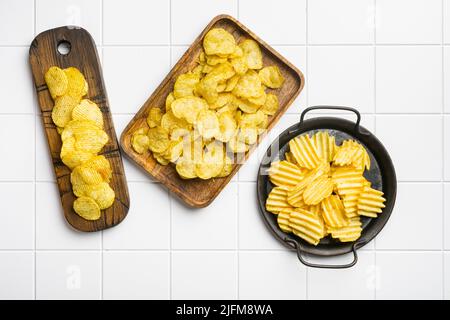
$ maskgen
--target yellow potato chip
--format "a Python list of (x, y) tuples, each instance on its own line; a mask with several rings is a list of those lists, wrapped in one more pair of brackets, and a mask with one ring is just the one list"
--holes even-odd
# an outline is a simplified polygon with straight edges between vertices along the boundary
[(277, 223), (281, 230), (286, 233), (290, 233), (292, 232), (292, 228), (289, 225), (290, 212), (294, 209), (284, 209), (278, 213), (277, 214)]
[(85, 166), (82, 164), (76, 167), (75, 167), (71, 173), (71, 181), (72, 185), (80, 184), (95, 185), (100, 183), (103, 182), (103, 179), (99, 172), (93, 168), (88, 166)]
[(344, 207), (341, 200), (340, 200), (339, 196), (335, 195), (331, 195), (326, 198), (321, 202), (323, 213), (323, 217), (325, 222), (328, 227), (338, 227), (338, 228), (346, 226), (349, 224), (349, 221), (345, 214)]
[(112, 177), (112, 171), (110, 162), (106, 158), (104, 155), (98, 155), (93, 157), (83, 164), (84, 166), (92, 168), (96, 170), (102, 177), (103, 181), (108, 182), (109, 182)]
[(342, 242), (352, 242), (356, 240), (360, 237), (362, 230), (362, 224), (359, 217), (355, 217), (351, 219), (350, 218), (348, 225), (343, 227), (338, 228), (330, 227), (328, 229), (331, 234), (333, 238), (337, 238), (338, 239)]
[(52, 66), (46, 72), (44, 77), (51, 96), (55, 100), (57, 97), (62, 96), (66, 93), (68, 85), (68, 80), (66, 75), (64, 71), (58, 67)]
[(278, 111), (279, 107), (279, 103), (278, 98), (276, 95), (272, 94), (267, 94), (266, 97), (264, 104), (261, 108), (260, 110), (265, 114), (268, 115), (273, 115)]
[(175, 99), (173, 92), (171, 92), (166, 98), (165, 102), (165, 106), (166, 112), (172, 111), (171, 110), (171, 105), (172, 103)]
[(64, 128), (61, 134), (61, 137), (62, 141), (70, 137), (73, 137), (78, 138), (78, 136), (88, 134), (95, 134), (95, 132), (99, 130), (95, 123), (89, 120), (71, 120)]
[(70, 137), (62, 142), (62, 145), (60, 153), (60, 157), (62, 158), (68, 154), (76, 151), (75, 146), (75, 142), (76, 142), (74, 137)]
[(217, 176), (221, 173), (224, 166), (224, 152), (222, 143), (216, 143), (214, 142), (207, 146), (206, 150), (203, 155), (203, 158), (200, 163), (196, 163), (195, 168), (195, 173), (199, 178), (204, 180), (212, 178)]
[(274, 187), (270, 192), (267, 198), (266, 203), (266, 210), (275, 214), (277, 214), (281, 211), (285, 210), (286, 209), (293, 209), (293, 208), (287, 201), (287, 191), (285, 188), (279, 187)]
[(286, 161), (287, 161), (293, 164), (296, 164), (296, 161), (293, 156), (291, 152), (287, 152), (286, 151), (285, 156)]
[(215, 112), (210, 110), (201, 110), (198, 114), (196, 124), (196, 126), (200, 135), (207, 139), (209, 139), (219, 135), (220, 133), (220, 129), (219, 120)]
[(384, 202), (387, 200), (383, 196), (383, 192), (372, 188), (367, 186), (365, 186), (362, 191), (358, 200), (357, 206), (359, 215), (376, 218), (378, 214), (382, 212), (382, 208), (385, 208)]
[(230, 112), (225, 112), (220, 114), (218, 119), (219, 123), (219, 133), (214, 137), (218, 140), (224, 142), (228, 142), (234, 136), (236, 132), (237, 126), (236, 122), (233, 116)]
[(289, 145), (290, 151), (294, 157), (298, 165), (305, 168), (310, 169), (314, 169), (320, 163), (320, 159), (316, 149), (311, 139), (308, 135), (303, 135), (293, 139), (289, 141)]
[(167, 132), (171, 133), (179, 129), (190, 130), (192, 129), (192, 124), (188, 123), (186, 120), (178, 118), (171, 112), (173, 111), (169, 111), (162, 116), (161, 121), (161, 127), (165, 129)]
[(131, 145), (134, 151), (138, 153), (138, 154), (142, 154), (146, 152), (148, 150), (149, 146), (149, 138), (147, 134), (145, 133), (143, 134), (138, 132), (134, 132), (131, 138)]
[(264, 105), (266, 101), (267, 95), (262, 87), (260, 87), (260, 93), (257, 97), (253, 97), (249, 98), (248, 99), (249, 102), (254, 104), (258, 106), (262, 106)]
[(352, 195), (357, 195), (361, 192), (364, 185), (365, 179), (357, 169), (353, 167), (339, 167), (335, 168), (331, 175), (334, 185), (335, 183), (337, 193), (342, 197)]
[(230, 60), (230, 63), (232, 66), (237, 75), (240, 76), (244, 75), (248, 70), (247, 60), (245, 56), (240, 57), (234, 58)]
[(227, 148), (233, 152), (236, 153), (243, 153), (249, 150), (249, 149), (248, 145), (243, 142), (239, 140), (238, 132), (235, 132), (235, 133), (230, 139), (227, 144)]
[(209, 55), (207, 56), (206, 57), (206, 61), (208, 65), (215, 66), (215, 65), (227, 62), (227, 58), (225, 57), (220, 57), (216, 55)]
[(259, 46), (257, 42), (253, 40), (249, 39), (246, 39), (239, 44), (239, 46), (242, 50), (244, 54), (246, 65), (251, 69), (261, 69), (263, 66), (262, 58), (262, 54)]
[(90, 186), (87, 196), (93, 199), (97, 204), (101, 210), (107, 209), (113, 205), (115, 198), (115, 193), (108, 183), (104, 182), (102, 182), (96, 185)]
[(177, 118), (186, 120), (189, 123), (193, 124), (196, 120), (199, 113), (204, 110), (208, 110), (208, 105), (204, 99), (192, 96), (188, 96), (190, 97), (185, 97), (177, 99), (172, 102), (171, 108), (173, 113)]
[(162, 127), (157, 126), (159, 127), (152, 128), (148, 130), (148, 134), (149, 142), (148, 144), (151, 151), (158, 153), (162, 153), (163, 152), (168, 148), (170, 143), (168, 131)]
[(316, 205), (320, 203), (324, 199), (331, 195), (333, 191), (333, 184), (331, 179), (324, 175), (323, 175), (318, 178), (314, 180), (311, 184), (308, 185), (303, 193), (303, 201), (308, 205)]
[(216, 176), (219, 177), (225, 177), (231, 174), (233, 167), (233, 163), (232, 159), (227, 156), (225, 156), (224, 161), (224, 165), (221, 172)]
[(198, 75), (196, 74), (190, 73), (186, 73), (178, 76), (177, 80), (175, 81), (173, 94), (176, 99), (194, 95), (194, 89), (196, 85), (199, 81), (200, 79)]
[(364, 171), (364, 168), (370, 169), (370, 158), (365, 149), (362, 145), (357, 142), (353, 140), (345, 140), (342, 144), (338, 149), (334, 157), (333, 162), (336, 165), (341, 166), (345, 166), (352, 165), (362, 171)]
[(221, 28), (212, 28), (205, 36), (203, 41), (203, 45), (206, 55), (216, 55), (225, 56), (234, 53), (236, 44), (233, 35)]
[(170, 162), (174, 162), (182, 155), (183, 151), (183, 141), (184, 140), (180, 139), (177, 141), (170, 141), (169, 147), (164, 152), (162, 155), (164, 158)]
[(289, 221), (289, 226), (294, 234), (313, 245), (317, 245), (320, 241), (323, 236), (324, 232), (324, 227), (317, 215), (305, 209), (297, 208), (290, 212)]
[(98, 129), (94, 130), (85, 129), (74, 132), (76, 141), (75, 146), (77, 150), (82, 151), (89, 152), (94, 154), (100, 152), (106, 144), (108, 142), (109, 138), (105, 131)]
[(188, 158), (184, 157), (178, 160), (176, 164), (176, 170), (181, 178), (186, 179), (193, 179), (197, 177), (196, 171), (195, 168), (195, 161)]
[(304, 178), (304, 174), (303, 170), (296, 165), (284, 160), (282, 161), (277, 161), (272, 163), (268, 171), (270, 181), (277, 186), (284, 187), (287, 189), (295, 186)]
[(55, 124), (59, 127), (64, 128), (72, 119), (72, 112), (74, 108), (78, 105), (78, 101), (72, 97), (67, 95), (56, 98), (55, 104), (52, 111), (52, 119)]
[(68, 85), (67, 89), (66, 94), (73, 97), (79, 101), (80, 101), (83, 96), (87, 94), (87, 92), (88, 88), (87, 83), (83, 75), (77, 68), (73, 67), (70, 67), (65, 69), (64, 70), (68, 81)]
[(257, 142), (258, 136), (257, 128), (248, 127), (244, 127), (239, 129), (237, 136), (238, 141), (245, 143), (249, 145), (255, 144)]
[(318, 132), (312, 136), (312, 141), (319, 157), (320, 158), (326, 161), (330, 162), (333, 160), (336, 150), (335, 138), (334, 136), (330, 136), (328, 132), (326, 131), (320, 131), (322, 132)]
[(259, 76), (261, 80), (262, 84), (263, 84), (268, 87), (274, 89), (280, 88), (283, 84), (284, 83), (284, 79), (278, 67), (276, 66), (267, 66), (269, 67), (265, 67), (259, 71)]
[(266, 116), (262, 111), (258, 110), (258, 111), (252, 114), (243, 114), (240, 118), (239, 122), (238, 122), (240, 127), (243, 128), (256, 128), (260, 125), (266, 120)]
[(104, 122), (103, 121), (103, 115), (100, 109), (97, 104), (87, 99), (83, 99), (77, 106), (73, 108), (71, 116), (73, 120), (89, 120), (96, 124), (95, 125), (101, 129), (103, 129)]
[(244, 53), (243, 54), (243, 50), (238, 46), (235, 46), (235, 50), (231, 55), (230, 53), (229, 58), (234, 59), (232, 58), (237, 58), (242, 57)]
[(159, 107), (152, 107), (149, 112), (149, 113), (147, 117), (147, 123), (150, 128), (153, 128), (157, 126), (160, 126), (161, 124), (162, 115), (161, 110)]
[(249, 99), (247, 98), (257, 97), (261, 95), (261, 81), (257, 73), (253, 70), (249, 70), (249, 71), (240, 77), (235, 87), (232, 92), (235, 95), (239, 97)]
[(81, 164), (87, 161), (92, 158), (94, 154), (89, 152), (83, 151), (74, 151), (68, 153), (61, 157), (62, 162), (68, 167), (72, 169)]
[(226, 85), (225, 92), (230, 92), (234, 89), (240, 78), (240, 76), (239, 74), (235, 74), (234, 76), (227, 80)]
[(73, 206), (74, 210), (78, 215), (87, 220), (98, 220), (101, 216), (101, 212), (99, 207), (96, 202), (92, 199), (88, 197), (82, 197), (78, 198), (74, 201)]
[(241, 99), (236, 97), (232, 102), (235, 106), (244, 112), (249, 114), (257, 112), (260, 106), (257, 105), (252, 103), (247, 100)]

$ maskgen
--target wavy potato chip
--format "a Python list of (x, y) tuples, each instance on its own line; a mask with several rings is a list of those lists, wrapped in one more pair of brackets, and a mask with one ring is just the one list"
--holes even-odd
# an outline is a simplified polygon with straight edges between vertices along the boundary
[(289, 226), (294, 234), (313, 245), (317, 245), (320, 241), (323, 236), (324, 232), (324, 227), (317, 215), (305, 209), (297, 208), (290, 212), (289, 219)]
[(352, 242), (356, 240), (361, 236), (362, 228), (362, 224), (359, 217), (357, 216), (351, 219), (350, 218), (348, 225), (343, 227), (338, 228), (330, 227), (328, 229), (333, 238), (337, 238), (338, 239), (342, 242)]
[(277, 223), (281, 230), (286, 233), (290, 233), (292, 232), (292, 228), (289, 226), (289, 222), (290, 214), (292, 209), (284, 209), (277, 213)]
[(314, 145), (318, 155), (320, 159), (330, 162), (332, 161), (336, 152), (337, 148), (335, 141), (335, 137), (329, 135), (328, 131), (320, 131), (313, 135), (312, 138), (313, 145)]
[(98, 128), (103, 129), (104, 124), (103, 119), (103, 115), (100, 109), (97, 104), (88, 99), (82, 99), (77, 106), (73, 108), (72, 113), (72, 120), (89, 120), (93, 122)]
[(285, 188), (281, 187), (274, 187), (270, 192), (266, 201), (266, 210), (275, 214), (277, 214), (282, 211), (288, 209), (293, 209), (293, 208), (287, 201), (287, 191)]
[(289, 141), (289, 145), (290, 151), (294, 157), (298, 165), (307, 169), (314, 169), (320, 163), (320, 159), (318, 155), (315, 147), (311, 139), (308, 135), (303, 135), (293, 139)]
[(82, 97), (86, 95), (88, 90), (88, 86), (86, 81), (83, 75), (77, 68), (73, 67), (68, 68), (64, 69), (68, 82), (67, 90), (65, 94), (73, 97), (79, 101)]
[(73, 97), (66, 95), (62, 95), (64, 96), (59, 97), (55, 100), (55, 104), (52, 110), (52, 119), (55, 124), (59, 127), (64, 128), (72, 119), (72, 112), (74, 108), (78, 105), (78, 101)]
[(359, 215), (375, 218), (377, 217), (378, 213), (381, 213), (383, 208), (385, 207), (384, 202), (387, 200), (383, 196), (383, 192), (372, 188), (367, 186), (365, 186), (362, 191), (358, 200), (357, 206)]
[(262, 83), (263, 84), (268, 87), (274, 89), (280, 88), (283, 84), (284, 83), (284, 79), (278, 67), (276, 66), (267, 66), (269, 67), (265, 67), (258, 72), (260, 73), (258, 73)]
[(322, 205), (323, 215), (324, 220), (327, 226), (330, 227), (338, 228), (346, 226), (349, 224), (349, 221), (345, 214), (344, 207), (341, 200), (340, 200), (339, 196), (335, 195), (331, 195), (324, 199), (321, 204)]
[(203, 45), (206, 55), (214, 55), (225, 56), (234, 53), (236, 44), (233, 36), (228, 32), (222, 28), (212, 28), (205, 36), (203, 41)]
[(115, 198), (115, 193), (108, 183), (104, 182), (89, 187), (89, 191), (87, 192), (87, 196), (93, 199), (97, 204), (101, 210), (107, 209), (113, 205)]
[(282, 161), (277, 161), (272, 163), (268, 171), (270, 181), (277, 186), (284, 187), (287, 189), (291, 188), (295, 186), (304, 178), (304, 171), (294, 164), (284, 160)]
[(51, 96), (55, 101), (57, 97), (62, 96), (66, 93), (68, 85), (68, 80), (66, 74), (63, 70), (55, 66), (51, 66), (47, 71), (44, 76), (45, 81), (49, 90)]
[(74, 201), (73, 206), (74, 210), (78, 215), (87, 220), (98, 220), (101, 216), (101, 212), (99, 207), (95, 201), (91, 198), (82, 196), (78, 198)]
[(71, 169), (73, 169), (78, 166), (82, 164), (90, 159), (94, 156), (94, 154), (89, 152), (75, 150), (77, 151), (69, 152), (63, 156), (61, 156), (61, 159), (64, 164)]
[(322, 175), (307, 186), (303, 193), (303, 200), (305, 204), (310, 205), (316, 205), (320, 203), (324, 199), (331, 195), (333, 191), (333, 184), (331, 179), (324, 175)]

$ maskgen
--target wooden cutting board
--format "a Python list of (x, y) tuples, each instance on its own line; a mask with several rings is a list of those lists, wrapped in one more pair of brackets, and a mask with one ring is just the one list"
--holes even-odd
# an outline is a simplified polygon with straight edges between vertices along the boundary
[(202, 48), (203, 36), (212, 28), (221, 27), (232, 33), (238, 43), (241, 38), (250, 38), (259, 43), (262, 51), (264, 65), (277, 65), (286, 80), (282, 88), (274, 91), (278, 97), (280, 105), (278, 112), (269, 118), (268, 133), (278, 121), (301, 91), (304, 85), (304, 78), (301, 72), (271, 47), (233, 17), (226, 15), (219, 15), (210, 22), (189, 48), (154, 92), (148, 99), (127, 126), (121, 136), (121, 146), (126, 155), (139, 165), (146, 173), (166, 186), (170, 191), (178, 196), (188, 205), (194, 207), (204, 207), (210, 204), (236, 173), (244, 162), (265, 136), (260, 136), (257, 144), (253, 145), (238, 164), (234, 164), (232, 172), (229, 176), (222, 178), (215, 178), (208, 180), (195, 179), (189, 180), (184, 180), (180, 178), (172, 164), (165, 166), (158, 164), (149, 151), (141, 155), (133, 151), (131, 144), (131, 135), (138, 129), (146, 126), (146, 118), (150, 108), (156, 106), (164, 109), (166, 96), (173, 90), (173, 85), (179, 74), (187, 72), (196, 66), (196, 60)]
[[(42, 112), (43, 123), (60, 193), (61, 201), (65, 217), (71, 226), (78, 230), (88, 232), (101, 230), (112, 227), (120, 223), (127, 215), (130, 203), (127, 185), (119, 146), (113, 124), (100, 64), (94, 40), (88, 32), (82, 28), (66, 26), (46, 31), (38, 35), (33, 41), (30, 47), (29, 57), (39, 105)], [(62, 162), (60, 158), (61, 140), (51, 117), (54, 102), (45, 83), (44, 74), (52, 66), (57, 66), (61, 68), (76, 67), (83, 73), (89, 85), (88, 98), (98, 104), (103, 114), (105, 130), (110, 139), (101, 152), (110, 162), (113, 174), (110, 184), (116, 195), (115, 203), (109, 208), (103, 211), (100, 220), (89, 221), (82, 218), (73, 211), (73, 203), (76, 198), (72, 191), (70, 180), (70, 170)], [(58, 53), (58, 46), (61, 42), (70, 45), (70, 51), (66, 54)]]

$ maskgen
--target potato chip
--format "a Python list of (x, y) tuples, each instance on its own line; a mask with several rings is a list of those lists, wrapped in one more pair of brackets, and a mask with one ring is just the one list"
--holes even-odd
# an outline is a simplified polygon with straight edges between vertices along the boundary
[(100, 129), (92, 130), (88, 129), (84, 129), (79, 131), (75, 132), (75, 140), (76, 138), (75, 146), (77, 150), (82, 151), (89, 152), (95, 154), (101, 151), (106, 144), (108, 142), (109, 138), (105, 131)]
[(221, 173), (224, 166), (224, 153), (222, 144), (213, 142), (207, 148), (206, 152), (204, 152), (203, 157), (200, 163), (196, 163), (195, 168), (195, 173), (199, 178), (204, 180), (212, 178), (217, 176)]
[(238, 132), (236, 131), (235, 133), (230, 139), (227, 144), (228, 149), (232, 151), (234, 153), (243, 153), (248, 151), (249, 149), (248, 145), (243, 142), (239, 140)]
[(266, 116), (262, 111), (258, 110), (258, 111), (252, 114), (243, 114), (238, 122), (240, 127), (243, 128), (256, 128), (260, 125), (266, 120)]
[(232, 104), (233, 104), (238, 108), (244, 112), (247, 113), (255, 113), (258, 111), (259, 107), (259, 106), (243, 99), (237, 98), (237, 97), (233, 100)]
[(215, 112), (208, 110), (203, 110), (198, 113), (196, 124), (196, 127), (201, 136), (207, 139), (212, 138), (220, 134), (219, 120)]
[(195, 164), (194, 160), (189, 159), (185, 157), (182, 157), (177, 161), (176, 166), (176, 170), (181, 178), (186, 179), (193, 179), (197, 177), (197, 175), (195, 169)]
[(102, 177), (103, 181), (108, 182), (109, 182), (112, 177), (112, 171), (110, 162), (108, 161), (104, 155), (98, 155), (93, 157), (84, 163), (83, 166), (92, 168), (96, 170)]
[(240, 76), (245, 75), (248, 70), (247, 60), (245, 56), (241, 56), (243, 57), (234, 58), (230, 60), (230, 63), (232, 66), (237, 75)]
[(148, 145), (150, 150), (157, 153), (161, 153), (165, 151), (169, 146), (170, 142), (169, 138), (169, 134), (167, 130), (162, 127), (156, 127), (148, 130), (148, 136), (149, 140)]
[(205, 36), (203, 41), (203, 45), (206, 55), (216, 55), (225, 56), (234, 53), (236, 44), (233, 35), (221, 28), (212, 28)]
[(71, 173), (71, 181), (72, 185), (80, 184), (95, 185), (100, 183), (103, 182), (103, 179), (99, 172), (93, 168), (82, 164), (78, 166), (74, 168), (74, 169)]
[(182, 155), (183, 151), (183, 141), (184, 140), (180, 139), (177, 141), (170, 141), (169, 147), (164, 152), (162, 155), (164, 158), (170, 162), (174, 162)]
[(304, 171), (294, 164), (287, 161), (277, 161), (272, 163), (268, 171), (270, 181), (277, 186), (284, 187), (287, 189), (296, 186), (304, 177)]
[(345, 214), (344, 207), (341, 200), (340, 200), (339, 196), (335, 195), (331, 195), (326, 198), (321, 202), (323, 213), (323, 217), (325, 222), (328, 227), (338, 227), (338, 228), (346, 226), (349, 224), (349, 221)]
[(235, 87), (232, 92), (235, 95), (239, 97), (249, 99), (247, 98), (257, 97), (261, 95), (261, 81), (257, 73), (253, 70), (249, 70), (249, 71), (240, 77)]
[(289, 225), (290, 212), (294, 209), (285, 209), (281, 211), (280, 211), (277, 216), (277, 223), (281, 230), (286, 233), (290, 233), (292, 232), (292, 228)]
[(171, 105), (174, 100), (175, 100), (175, 97), (172, 91), (171, 94), (170, 92), (166, 98), (165, 103), (165, 108), (166, 112), (172, 111), (171, 110)]
[(108, 183), (104, 182), (102, 182), (98, 184), (90, 187), (87, 196), (93, 199), (97, 204), (101, 210), (107, 209), (113, 205), (115, 198), (115, 193)]
[(257, 42), (253, 40), (249, 39), (246, 39), (239, 44), (239, 46), (242, 50), (244, 54), (246, 65), (251, 69), (261, 69), (263, 66), (262, 58), (262, 54), (259, 46)]
[(99, 130), (95, 123), (89, 120), (72, 120), (68, 123), (67, 123), (63, 130), (61, 134), (61, 137), (62, 141), (70, 137), (73, 137), (78, 138), (78, 136), (89, 134), (95, 134), (95, 132)]
[(293, 139), (289, 141), (289, 145), (290, 151), (294, 157), (298, 165), (305, 168), (310, 169), (314, 169), (320, 163), (320, 159), (315, 147), (311, 139), (308, 135), (303, 135)]
[(93, 122), (98, 128), (103, 129), (104, 122), (103, 121), (103, 115), (100, 109), (97, 104), (87, 99), (83, 99), (77, 106), (73, 108), (71, 116), (73, 120), (89, 120)]
[(78, 105), (78, 101), (72, 97), (67, 95), (56, 98), (55, 104), (52, 111), (52, 119), (55, 124), (59, 127), (65, 127), (72, 119), (72, 112), (74, 108)]
[(162, 115), (161, 110), (159, 107), (152, 107), (149, 112), (149, 113), (147, 117), (147, 123), (150, 128), (153, 128), (157, 126), (160, 126), (161, 124)]
[(220, 141), (224, 142), (228, 142), (235, 135), (237, 126), (236, 122), (233, 116), (230, 112), (225, 112), (220, 114), (218, 119), (219, 123), (219, 131), (216, 135), (215, 138)]
[(337, 193), (342, 197), (350, 195), (357, 195), (361, 192), (364, 185), (365, 179), (358, 170), (353, 167), (338, 167), (340, 168), (335, 168), (331, 175), (333, 182), (336, 186)]
[(278, 111), (279, 107), (279, 103), (278, 98), (276, 95), (272, 94), (267, 94), (266, 97), (264, 104), (260, 109), (263, 113), (269, 115), (273, 115)]
[(240, 78), (240, 76), (239, 74), (235, 74), (234, 76), (227, 80), (226, 85), (225, 92), (230, 92), (234, 89)]
[(68, 82), (67, 90), (65, 94), (73, 97), (79, 101), (80, 101), (82, 97), (86, 95), (87, 93), (88, 88), (87, 83), (83, 75), (78, 69), (73, 67), (69, 67), (69, 68), (64, 69)]
[(306, 206), (306, 210), (312, 213), (317, 216), (319, 222), (322, 227), (323, 232), (322, 237), (324, 237), (328, 235), (329, 233), (326, 226), (325, 222), (323, 218), (323, 212), (321, 204), (317, 204), (319, 205), (314, 205), (307, 207)]
[(227, 57), (220, 57), (216, 55), (210, 55), (206, 56), (206, 61), (208, 65), (215, 66), (215, 65), (227, 62)]
[(320, 158), (326, 161), (330, 162), (333, 160), (336, 150), (335, 138), (334, 136), (330, 136), (328, 132), (326, 131), (320, 131), (313, 135), (312, 138), (313, 145), (314, 145), (316, 150), (319, 157)]
[(233, 53), (229, 55), (229, 58), (233, 59), (234, 58), (238, 58), (243, 56), (244, 55), (243, 51), (239, 46), (235, 46), (235, 49)]
[(233, 167), (233, 163), (232, 159), (227, 156), (225, 156), (224, 161), (224, 165), (221, 172), (216, 176), (219, 177), (225, 177), (231, 174)]
[(362, 224), (359, 217), (355, 217), (351, 219), (350, 218), (348, 225), (343, 227), (338, 228), (330, 227), (328, 229), (331, 234), (333, 238), (337, 238), (338, 239), (342, 242), (352, 242), (356, 240), (361, 236), (362, 228)]
[(372, 188), (371, 187), (365, 186), (362, 191), (358, 200), (357, 206), (359, 215), (376, 218), (378, 214), (382, 212), (382, 208), (385, 208), (384, 202), (387, 200), (381, 196), (383, 196), (383, 192)]
[(311, 184), (308, 185), (303, 193), (303, 200), (305, 204), (310, 205), (316, 205), (320, 203), (324, 199), (331, 195), (333, 190), (333, 184), (331, 179), (324, 175), (323, 175), (318, 178), (314, 180)]
[(62, 158), (68, 154), (76, 151), (75, 146), (75, 142), (76, 142), (74, 137), (70, 137), (62, 142), (62, 145), (60, 153), (60, 157)]
[(177, 80), (175, 81), (173, 94), (176, 99), (194, 95), (194, 89), (196, 85), (199, 81), (200, 79), (198, 75), (196, 74), (190, 73), (186, 73), (178, 76)]
[(299, 208), (297, 208), (290, 212), (289, 221), (289, 226), (294, 234), (313, 245), (317, 245), (322, 237), (324, 233), (324, 227), (317, 215), (307, 210)]
[(178, 118), (171, 112), (173, 111), (169, 111), (162, 116), (161, 121), (161, 127), (165, 129), (167, 132), (171, 133), (179, 129), (190, 130), (192, 129), (192, 124), (188, 123), (186, 120)]
[(66, 93), (68, 85), (68, 80), (66, 75), (64, 71), (58, 67), (52, 66), (46, 72), (44, 77), (51, 96), (55, 101), (59, 96), (63, 96)]
[(101, 216), (101, 212), (99, 207), (95, 201), (91, 198), (87, 197), (79, 197), (74, 201), (73, 206), (74, 210), (78, 215), (87, 220), (98, 220)]
[(172, 112), (177, 118), (186, 120), (189, 123), (193, 124), (196, 120), (198, 115), (201, 111), (208, 110), (208, 105), (204, 99), (192, 96), (188, 96), (190, 97), (185, 97), (174, 100), (171, 106)]
[(71, 169), (75, 168), (75, 167), (80, 165), (92, 158), (95, 154), (88, 152), (84, 151), (80, 151), (76, 151), (70, 152), (61, 157), (62, 162), (68, 167)]
[(149, 138), (147, 134), (145, 133), (143, 134), (138, 132), (134, 132), (131, 138), (131, 145), (134, 151), (138, 153), (138, 154), (142, 154), (146, 152), (149, 148)]
[(291, 152), (286, 152), (285, 155), (286, 162), (287, 161), (293, 164), (296, 164), (296, 162)]
[(345, 166), (352, 165), (359, 169), (359, 170), (364, 171), (365, 166), (370, 170), (370, 159), (365, 148), (354, 140), (346, 140), (337, 150), (333, 160), (334, 164), (340, 166)]
[(269, 67), (265, 67), (259, 71), (259, 76), (261, 80), (262, 84), (263, 84), (268, 87), (274, 89), (280, 88), (283, 84), (284, 83), (284, 79), (278, 67), (276, 66), (267, 66)]
[(248, 98), (248, 100), (249, 102), (258, 106), (262, 106), (264, 105), (266, 101), (267, 95), (262, 87), (260, 89), (260, 95), (256, 96), (258, 97), (254, 97)]
[(293, 209), (293, 208), (287, 201), (287, 191), (285, 188), (279, 187), (274, 187), (270, 192), (266, 201), (266, 210), (275, 214), (277, 214), (281, 211), (287, 209)]

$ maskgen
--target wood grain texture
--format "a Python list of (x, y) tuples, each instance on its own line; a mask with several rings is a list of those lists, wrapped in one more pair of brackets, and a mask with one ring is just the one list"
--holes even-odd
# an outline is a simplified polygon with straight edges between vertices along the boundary
[(264, 65), (277, 65), (285, 79), (284, 87), (273, 91), (278, 97), (280, 105), (278, 112), (269, 118), (268, 133), (278, 121), (301, 91), (304, 85), (304, 78), (301, 72), (272, 48), (239, 22), (229, 15), (219, 15), (210, 22), (189, 48), (154, 92), (148, 99), (127, 126), (121, 136), (121, 146), (126, 155), (139, 165), (146, 173), (166, 186), (169, 190), (180, 198), (188, 205), (194, 207), (204, 207), (210, 204), (236, 173), (244, 162), (261, 141), (265, 135), (260, 136), (257, 144), (253, 145), (238, 163), (234, 164), (232, 172), (229, 176), (222, 178), (215, 178), (208, 180), (195, 179), (191, 180), (184, 180), (179, 177), (173, 165), (162, 166), (156, 162), (150, 151), (140, 155), (133, 151), (131, 144), (131, 137), (134, 131), (146, 125), (146, 118), (151, 107), (156, 106), (164, 109), (166, 96), (171, 92), (175, 81), (180, 74), (185, 73), (195, 67), (197, 58), (202, 48), (203, 36), (212, 28), (224, 28), (234, 36), (238, 42), (242, 39), (247, 38), (253, 39), (259, 43), (262, 51)]
[[(127, 185), (120, 151), (117, 138), (113, 124), (100, 64), (94, 40), (86, 30), (78, 27), (61, 27), (43, 32), (34, 39), (30, 47), (29, 58), (38, 99), (48, 143), (59, 189), (64, 214), (69, 224), (78, 230), (88, 232), (102, 230), (119, 224), (127, 215), (130, 203)], [(94, 221), (85, 220), (73, 211), (73, 202), (76, 198), (72, 191), (70, 180), (70, 169), (63, 164), (60, 158), (61, 139), (51, 118), (51, 114), (54, 104), (44, 79), (44, 75), (50, 66), (57, 66), (61, 68), (66, 68), (72, 66), (78, 68), (84, 75), (89, 85), (88, 98), (98, 104), (103, 114), (105, 130), (110, 139), (101, 152), (110, 162), (113, 174), (110, 184), (116, 194), (116, 198), (112, 207), (102, 211), (101, 218)], [(66, 55), (60, 54), (57, 49), (58, 45), (61, 41), (68, 41), (71, 45), (71, 51)]]

